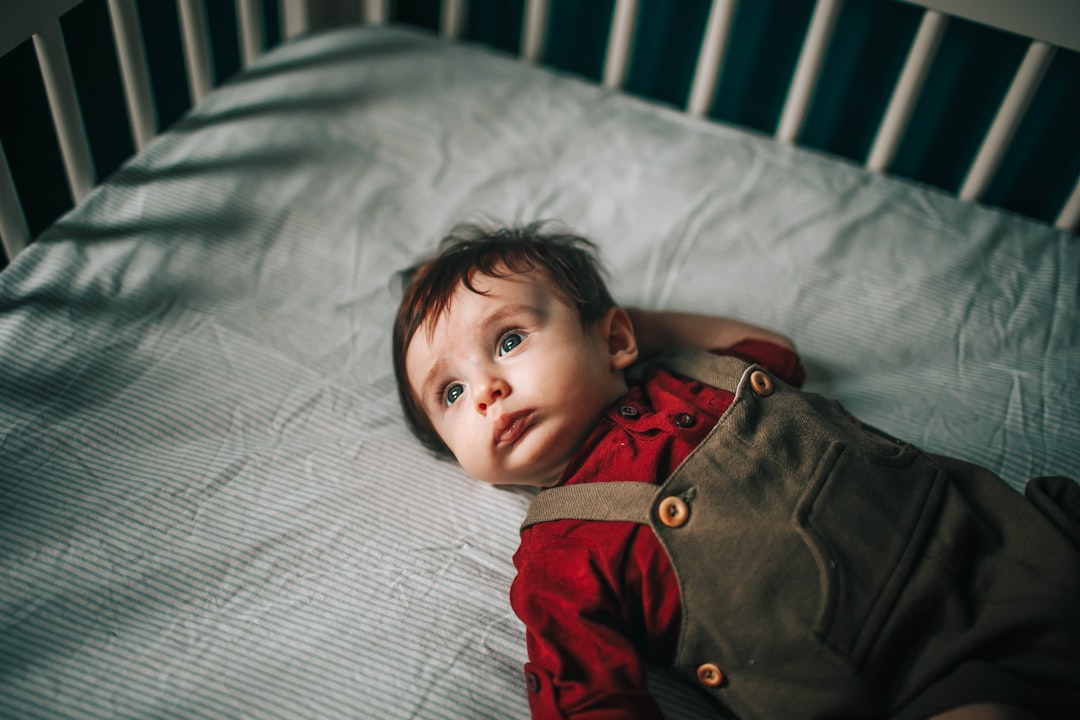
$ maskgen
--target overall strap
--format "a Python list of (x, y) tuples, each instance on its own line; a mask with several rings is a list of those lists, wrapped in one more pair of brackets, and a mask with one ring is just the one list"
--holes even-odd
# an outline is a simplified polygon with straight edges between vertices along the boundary
[(651, 507), (659, 489), (656, 485), (643, 482), (597, 482), (548, 489), (541, 492), (533, 499), (521, 530), (538, 523), (565, 519), (607, 521), (627, 521), (648, 525)]
[(697, 349), (676, 349), (666, 353), (653, 363), (675, 373), (732, 393), (736, 393), (743, 375), (750, 364), (734, 356), (721, 356)]

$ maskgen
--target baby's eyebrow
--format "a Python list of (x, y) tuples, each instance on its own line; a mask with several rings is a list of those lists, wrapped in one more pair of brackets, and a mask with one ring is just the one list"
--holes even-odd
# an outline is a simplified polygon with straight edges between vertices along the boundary
[(431, 387), (434, 383), (436, 378), (443, 373), (446, 363), (444, 358), (439, 358), (429, 370), (420, 386), (421, 396), (421, 404), (426, 407), (429, 403), (432, 395)]
[(512, 304), (503, 306), (484, 319), (482, 323), (482, 327), (487, 328), (498, 325), (504, 324), (509, 318), (520, 316), (526, 314), (536, 318), (542, 317), (544, 314), (540, 308), (530, 305), (522, 304)]

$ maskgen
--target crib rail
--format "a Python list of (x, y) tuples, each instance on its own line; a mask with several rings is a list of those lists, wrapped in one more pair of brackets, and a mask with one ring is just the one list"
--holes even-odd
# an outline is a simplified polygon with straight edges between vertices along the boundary
[[(978, 0), (901, 0), (924, 8), (923, 18), (865, 164), (870, 171), (888, 172), (905, 132), (950, 18), (957, 17), (1031, 38), (1029, 48), (957, 195), (975, 203), (983, 198), (1058, 47), (1080, 51), (1080, 3), (1070, 0), (1032, 0), (1024, 3)], [(778, 140), (791, 143), (798, 142), (844, 0), (817, 0), (776, 133)], [(694, 116), (704, 116), (712, 103), (717, 86), (738, 0), (712, 0), (706, 27), (685, 111)], [(601, 82), (611, 89), (622, 89), (632, 52), (639, 0), (615, 0)], [(526, 0), (520, 53), (526, 60), (538, 61), (547, 34), (548, 0)], [(443, 0), (440, 33), (451, 40), (461, 38), (468, 0)], [(1080, 176), (1053, 223), (1059, 228), (1075, 232), (1080, 224)], [(368, 0), (367, 5), (382, 8), (380, 18), (388, 15), (389, 0)]]
[[(1030, 37), (1029, 47), (957, 193), (961, 199), (976, 202), (983, 198), (1058, 48), (1080, 52), (1080, 4), (1072, 0), (1027, 0), (1023, 3), (979, 0), (901, 0), (922, 7), (922, 18), (864, 163), (868, 169), (888, 173), (911, 120), (943, 36), (952, 18), (961, 18)], [(81, 0), (32, 0), (0, 4), (0, 55), (32, 37), (51, 112), (71, 198), (77, 204), (97, 182), (59, 18)], [(143, 148), (159, 131), (144, 44), (134, 0), (107, 0), (134, 148)], [(816, 0), (775, 134), (783, 142), (798, 144), (844, 0)], [(722, 76), (738, 0), (712, 0), (685, 109), (690, 115), (707, 116)], [(213, 88), (214, 76), (207, 29), (205, 0), (177, 0), (190, 102), (194, 105)], [(600, 82), (613, 90), (623, 89), (633, 52), (640, 9), (638, 0), (614, 0)], [(16, 256), (32, 239), (4, 149), (0, 143), (0, 238), (8, 258)], [(519, 54), (528, 61), (541, 62), (547, 42), (551, 12), (549, 0), (524, 0)], [(260, 0), (235, 0), (239, 46), (244, 67), (255, 61), (265, 46), (265, 24)], [(313, 0), (279, 0), (282, 38), (289, 39), (310, 31)], [(468, 0), (441, 0), (438, 32), (450, 40), (464, 37), (468, 14)], [(1059, 228), (1075, 232), (1080, 224), (1080, 177), (1053, 222)], [(360, 17), (369, 24), (382, 24), (394, 19), (393, 0), (356, 0)]]
[[(1041, 0), (1019, 3), (954, 0), (914, 0), (910, 3), (925, 7), (923, 19), (865, 165), (878, 173), (888, 170), (905, 131), (950, 17), (960, 17), (1032, 38), (1026, 54), (958, 193), (962, 199), (977, 202), (984, 196), (1058, 47), (1080, 50), (1080, 4), (1070, 0)], [(776, 133), (780, 141), (796, 143), (809, 109), (834, 29), (844, 0), (817, 0)], [(686, 111), (697, 116), (703, 115), (712, 102), (737, 0), (713, 0)], [(629, 51), (628, 42), (637, 9), (637, 0), (618, 0), (612, 24), (609, 51), (603, 75), (606, 86), (620, 88)], [(1054, 226), (1075, 232), (1080, 221), (1080, 177), (1059, 213)]]
[[(78, 203), (91, 191), (96, 182), (89, 143), (76, 93), (59, 18), (82, 0), (35, 0), (27, 3), (5, 4), (0, 9), (0, 55), (5, 54), (28, 37), (32, 37), (59, 144), (69, 192), (73, 201)], [(108, 8), (134, 147), (141, 150), (158, 132), (147, 58), (134, 0), (108, 0)], [(204, 0), (177, 0), (190, 102), (195, 105), (212, 89), (213, 77)], [(6, 156), (0, 143), (0, 237), (7, 257), (13, 258), (31, 241), (30, 232)], [(238, 41), (245, 67), (255, 61), (264, 46), (264, 29), (262, 11), (257, 0), (236, 0), (239, 35)], [(287, 0), (287, 30), (291, 35), (300, 34), (304, 27), (299, 19), (307, 4)]]

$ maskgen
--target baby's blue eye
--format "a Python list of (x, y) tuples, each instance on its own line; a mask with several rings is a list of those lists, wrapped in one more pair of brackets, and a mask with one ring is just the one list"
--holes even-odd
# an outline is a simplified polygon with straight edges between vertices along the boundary
[(464, 393), (464, 387), (460, 384), (452, 384), (446, 389), (445, 394), (447, 404), (451, 405)]
[(499, 347), (501, 353), (507, 353), (511, 351), (523, 341), (523, 337), (517, 333), (509, 333), (502, 338)]

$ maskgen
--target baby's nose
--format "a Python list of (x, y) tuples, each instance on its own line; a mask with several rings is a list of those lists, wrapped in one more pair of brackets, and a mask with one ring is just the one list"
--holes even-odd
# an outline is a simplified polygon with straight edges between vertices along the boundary
[(495, 400), (503, 395), (502, 389), (497, 388), (493, 388), (487, 396), (489, 400), (478, 402), (478, 409), (482, 412), (486, 412), (490, 404), (492, 404)]

